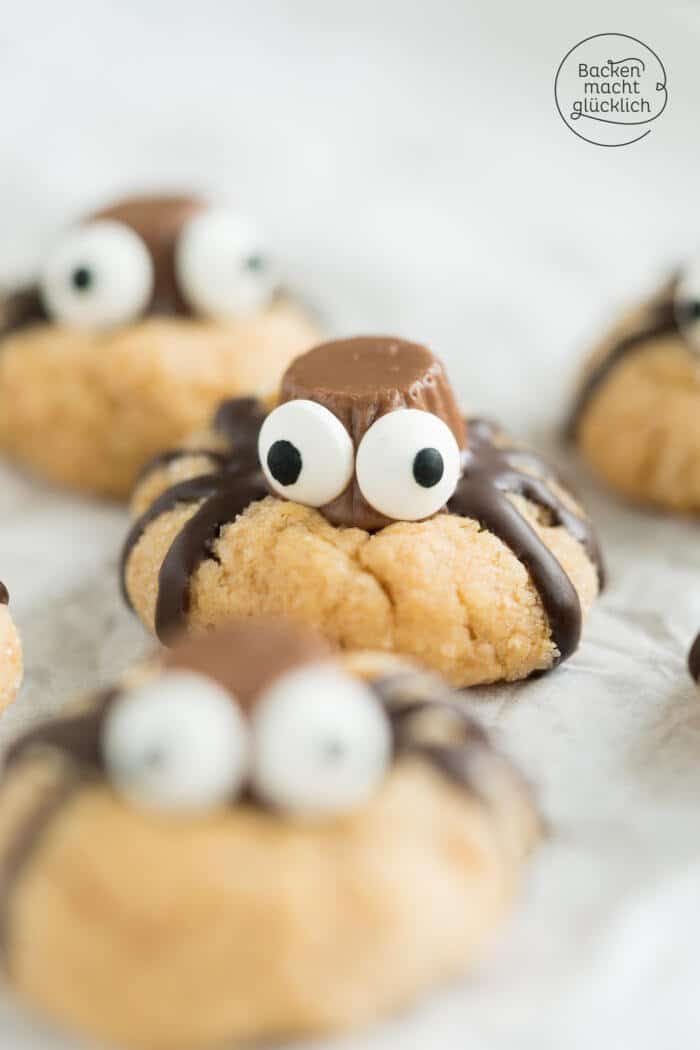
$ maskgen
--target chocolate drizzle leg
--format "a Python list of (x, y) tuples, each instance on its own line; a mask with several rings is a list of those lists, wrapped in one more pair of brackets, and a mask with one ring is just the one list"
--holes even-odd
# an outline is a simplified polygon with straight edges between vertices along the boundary
[(533, 796), (530, 786), (492, 746), (488, 735), (482, 727), (464, 708), (452, 690), (447, 690), (441, 679), (423, 672), (403, 671), (375, 680), (370, 683), (390, 719), (392, 731), (394, 759), (412, 755), (431, 764), (444, 776), (489, 806), (497, 800), (505, 778), (527, 796)]
[(208, 498), (182, 529), (167, 552), (160, 569), (155, 621), (155, 629), (160, 640), (165, 644), (186, 627), (186, 619), (189, 608), (189, 592), (191, 576), (202, 561), (211, 554), (213, 544), (223, 526), (233, 521), (252, 503), (262, 499), (268, 494), (263, 475), (259, 473), (230, 479), (230, 483)]
[(24, 760), (45, 751), (52, 751), (65, 760), (65, 768), (60, 770), (55, 784), (42, 792), (37, 804), (25, 819), (5, 851), (0, 864), (0, 952), (7, 959), (9, 932), (9, 908), (12, 892), (23, 870), (54, 820), (76, 796), (87, 777), (99, 775), (103, 768), (101, 748), (101, 734), (105, 716), (110, 706), (119, 695), (119, 689), (107, 689), (96, 696), (90, 708), (76, 715), (51, 719), (29, 730), (17, 739), (7, 752), (4, 761), (4, 775)]
[[(530, 524), (508, 498), (509, 493), (521, 495), (549, 513), (554, 524), (564, 526), (584, 547), (597, 569), (601, 584), (604, 576), (601, 555), (590, 523), (569, 509), (550, 485), (555, 479), (552, 470), (532, 454), (495, 444), (498, 431), (489, 422), (474, 419), (467, 422), (468, 447), (463, 456), (463, 476), (448, 507), (450, 512), (474, 519), (504, 542), (527, 569), (538, 592), (549, 621), (552, 639), (558, 651), (555, 665), (568, 658), (578, 646), (582, 624), (582, 612), (577, 592), (563, 568)], [(523, 466), (539, 470), (540, 478), (523, 471)]]
[(66, 775), (49, 790), (42, 794), (35, 808), (23, 822), (17, 834), (11, 842), (0, 863), (0, 954), (7, 966), (10, 935), (10, 904), (13, 891), (26, 865), (56, 816), (63, 811), (76, 794), (81, 784), (81, 777), (71, 770), (66, 770)]
[(691, 676), (696, 682), (700, 682), (700, 633), (696, 639), (690, 651), (688, 659), (688, 666)]
[(9, 605), (9, 593), (5, 585), (0, 581), (0, 605)]
[(259, 399), (252, 397), (242, 397), (225, 400), (218, 408), (213, 421), (213, 430), (227, 439), (232, 449), (240, 455), (244, 452), (249, 457), (257, 459), (257, 445), (259, 433), (267, 413), (265, 406)]
[[(220, 472), (202, 475), (178, 483), (165, 490), (132, 526), (123, 547), (121, 561), (121, 577), (122, 593), (127, 604), (132, 605), (126, 586), (126, 569), (130, 555), (149, 525), (159, 517), (178, 506), (210, 500), (226, 491), (234, 494), (252, 478), (257, 483), (260, 478), (257, 457), (257, 440), (265, 414), (264, 406), (257, 398), (232, 398), (222, 403), (214, 418), (214, 429), (229, 440), (231, 447), (228, 452), (212, 452), (206, 449), (186, 448), (171, 451), (156, 457), (145, 468), (142, 477), (158, 467), (177, 459), (201, 455), (211, 458), (220, 467)], [(164, 611), (163, 633), (169, 632), (168, 619), (173, 610), (168, 606)], [(187, 602), (187, 586), (175, 604), (179, 607)], [(201, 518), (197, 526), (186, 524), (184, 531), (188, 534), (201, 525)], [(254, 498), (259, 499), (268, 493), (266, 489)], [(182, 616), (178, 613), (173, 620), (179, 624)], [(204, 549), (200, 560), (207, 556)]]
[(228, 451), (195, 446), (167, 449), (151, 458), (142, 469), (137, 480), (137, 484), (156, 470), (181, 460), (199, 456), (208, 458), (222, 470), (229, 468), (233, 459), (237, 468), (242, 461), (250, 464), (253, 469), (257, 469), (257, 445), (259, 432), (266, 414), (265, 406), (259, 399), (252, 397), (228, 399), (220, 405), (213, 420), (213, 431), (228, 440), (229, 446)]
[(630, 354), (642, 349), (654, 340), (679, 331), (677, 312), (673, 296), (677, 281), (673, 281), (670, 294), (654, 306), (650, 320), (642, 327), (621, 338), (587, 376), (576, 398), (564, 431), (566, 439), (574, 442), (582, 418), (589, 405), (612, 371)]

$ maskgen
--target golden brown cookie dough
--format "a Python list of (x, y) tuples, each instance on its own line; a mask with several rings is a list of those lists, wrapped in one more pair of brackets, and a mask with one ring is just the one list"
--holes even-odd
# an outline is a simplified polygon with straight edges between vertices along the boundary
[(585, 371), (567, 429), (590, 467), (609, 486), (631, 500), (679, 512), (700, 513), (700, 364), (694, 331), (696, 322), (688, 319), (690, 302), (681, 276), (664, 287), (650, 302), (628, 313), (596, 349)]
[[(193, 643), (92, 702), (78, 714), (40, 726), (14, 745), (0, 790), (1, 929), (6, 973), (12, 989), (29, 1004), (82, 1035), (144, 1050), (193, 1050), (261, 1039), (290, 1038), (359, 1026), (410, 1002), (434, 985), (466, 971), (511, 906), (524, 859), (539, 835), (539, 822), (527, 786), (440, 682), (400, 665), (390, 656), (365, 656), (362, 681), (317, 643), (283, 625), (256, 622)], [(227, 762), (239, 765), (234, 788), (227, 793)], [(254, 657), (259, 648), (273, 657), (266, 665)]]
[[(265, 397), (274, 390), (287, 364), (319, 336), (315, 319), (265, 268), (265, 259), (249, 244), (247, 227), (231, 229), (229, 239), (220, 243), (231, 217), (189, 197), (132, 198), (98, 214), (64, 236), (37, 287), (18, 293), (6, 301), (0, 332), (0, 451), (28, 469), (57, 483), (109, 497), (126, 498), (142, 465), (153, 455), (185, 439), (191, 431), (203, 425), (222, 397), (250, 393)], [(195, 245), (199, 254), (178, 269), (178, 253), (192, 224), (203, 217), (215, 223), (204, 245)], [(231, 301), (229, 307), (216, 272), (226, 250), (241, 257), (229, 259)], [(209, 266), (216, 301), (203, 300), (195, 278), (205, 276)], [(80, 297), (102, 296), (92, 308)], [(187, 299), (188, 282), (199, 294)], [(115, 224), (117, 245), (109, 241)], [(132, 274), (134, 288), (125, 280)]]
[[(377, 412), (373, 393), (353, 393), (351, 459), (373, 422), (391, 416), (391, 425), (441, 424), (432, 437), (449, 457), (458, 437), (463, 443), (454, 490), (436, 497), (440, 501), (426, 520), (396, 521), (366, 502), (356, 472), (341, 495), (318, 508), (269, 494), (269, 480), (262, 480), (254, 447), (264, 412), (243, 401), (221, 407), (213, 432), (197, 436), (198, 449), (184, 449), (180, 457), (155, 461), (135, 490), (133, 508), (138, 518), (124, 549), (124, 584), (126, 596), (145, 624), (164, 638), (186, 625), (198, 631), (240, 617), (264, 614), (284, 615), (314, 627), (346, 649), (378, 648), (414, 657), (443, 674), (455, 686), (521, 678), (553, 666), (576, 648), (583, 619), (599, 590), (600, 561), (591, 525), (549, 467), (531, 452), (513, 445), (497, 427), (478, 420), (461, 421), (440, 363), (424, 347), (410, 361), (409, 389), (414, 405), (421, 396), (416, 371), (427, 370), (429, 405), (402, 417), (395, 386), (383, 412)], [(394, 340), (357, 340), (323, 346), (323, 358), (367, 353), (374, 367), (388, 346), (400, 348), (388, 358), (392, 376), (406, 345)], [(319, 353), (315, 349), (292, 365), (282, 383), (281, 408), (309, 405), (299, 394), (301, 364)], [(316, 387), (314, 405), (334, 403), (333, 420), (343, 419), (339, 371), (324, 364), (330, 388)], [(344, 452), (340, 431), (310, 444), (307, 457), (310, 470), (314, 455), (337, 438), (339, 452), (321, 467), (333, 469)], [(231, 434), (228, 454), (221, 449), (227, 426)], [(409, 487), (395, 498), (410, 501), (415, 498)], [(381, 452), (370, 461), (370, 473), (381, 460)], [(303, 429), (305, 418), (285, 425)], [(294, 458), (281, 438), (276, 446)]]
[(20, 687), (23, 675), (23, 669), (22, 650), (18, 634), (9, 610), (9, 597), (6, 587), (0, 581), (0, 711), (7, 707), (15, 698)]

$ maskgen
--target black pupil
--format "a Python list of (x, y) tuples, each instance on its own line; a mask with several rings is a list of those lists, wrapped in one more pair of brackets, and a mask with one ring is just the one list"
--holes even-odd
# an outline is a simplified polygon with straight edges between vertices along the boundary
[(83, 291), (89, 289), (93, 282), (93, 275), (91, 270), (85, 266), (78, 266), (73, 271), (71, 275), (71, 282), (74, 288), (79, 291)]
[(426, 489), (434, 486), (442, 479), (444, 472), (444, 462), (442, 456), (436, 448), (424, 448), (417, 453), (413, 462), (413, 475), (417, 483)]
[(298, 479), (302, 469), (302, 459), (299, 450), (290, 442), (286, 440), (278, 440), (273, 443), (268, 452), (267, 459), (267, 464), (271, 474), (280, 485), (287, 486), (294, 484)]
[(264, 269), (265, 265), (265, 261), (262, 255), (258, 254), (251, 254), (246, 259), (245, 264), (247, 269), (252, 272), (258, 272)]
[(329, 763), (334, 763), (341, 760), (345, 757), (346, 748), (344, 742), (340, 740), (329, 739), (323, 743), (322, 749), (323, 759)]

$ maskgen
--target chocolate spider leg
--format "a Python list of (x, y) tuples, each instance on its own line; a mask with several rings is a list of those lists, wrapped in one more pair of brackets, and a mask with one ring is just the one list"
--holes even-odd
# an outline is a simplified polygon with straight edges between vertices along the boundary
[(238, 451), (243, 448), (253, 450), (257, 456), (257, 442), (260, 429), (267, 413), (265, 406), (260, 400), (254, 397), (242, 397), (225, 400), (218, 408), (213, 419), (213, 430), (228, 440), (234, 452)]
[(37, 286), (31, 286), (17, 291), (11, 294), (0, 303), (0, 338), (23, 328), (49, 320)]
[(10, 903), (21, 874), (53, 822), (78, 794), (83, 780), (76, 768), (68, 765), (56, 771), (56, 777), (43, 788), (35, 806), (24, 819), (16, 835), (12, 837), (0, 860), (0, 954), (5, 970), (7, 970), (10, 944)]
[(572, 511), (549, 487), (545, 480), (517, 472), (511, 475), (505, 475), (495, 483), (506, 492), (517, 492), (533, 503), (547, 511), (551, 516), (553, 524), (563, 526), (583, 547), (596, 569), (601, 590), (605, 583), (605, 568), (601, 551), (597, 538), (589, 520)]
[(614, 368), (631, 353), (640, 350), (650, 342), (678, 330), (678, 322), (673, 299), (669, 298), (658, 304), (649, 323), (641, 329), (633, 332), (619, 340), (600, 362), (593, 369), (585, 379), (575, 400), (564, 430), (564, 438), (570, 442), (575, 440), (581, 419), (596, 394)]
[(202, 457), (211, 460), (213, 464), (224, 470), (232, 455), (205, 447), (177, 447), (179, 448), (166, 449), (151, 458), (140, 471), (136, 481), (137, 486), (155, 471), (169, 466), (181, 460)]
[(554, 666), (566, 660), (576, 649), (580, 639), (582, 624), (582, 611), (577, 592), (566, 572), (532, 527), (502, 491), (490, 481), (465, 477), (460, 483), (449, 505), (450, 512), (477, 520), (482, 527), (490, 531), (505, 543), (526, 568), (538, 592), (549, 622), (552, 639), (558, 651)]
[(244, 461), (251, 468), (257, 464), (257, 445), (259, 433), (266, 411), (264, 404), (255, 397), (243, 397), (226, 400), (220, 404), (212, 423), (212, 429), (229, 442), (230, 448), (226, 451), (196, 446), (167, 449), (151, 458), (142, 469), (137, 480), (137, 485), (156, 470), (170, 465), (180, 460), (200, 456), (208, 458), (223, 471), (231, 469), (231, 460), (236, 466)]
[(146, 512), (135, 521), (128, 534), (122, 550), (120, 571), (122, 595), (128, 607), (133, 608), (126, 584), (126, 572), (130, 556), (149, 525), (162, 515), (174, 509), (178, 505), (198, 502), (209, 498), (221, 489), (230, 479), (230, 475), (216, 474), (204, 474), (179, 483), (165, 490), (151, 505)]
[(162, 563), (159, 574), (155, 621), (156, 634), (164, 644), (185, 627), (189, 603), (190, 580), (198, 565), (210, 555), (212, 545), (224, 525), (231, 523), (252, 503), (264, 498), (268, 493), (262, 473), (237, 478), (225, 477), (226, 487), (216, 490), (182, 528), (171, 545)]

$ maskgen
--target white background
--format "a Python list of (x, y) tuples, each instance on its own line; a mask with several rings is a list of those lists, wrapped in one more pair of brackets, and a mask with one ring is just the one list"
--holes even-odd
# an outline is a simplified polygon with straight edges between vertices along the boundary
[[(0, 33), (0, 281), (29, 273), (55, 228), (95, 204), (129, 189), (195, 188), (223, 196), (260, 219), (297, 284), (322, 307), (336, 333), (387, 331), (428, 342), (446, 361), (466, 408), (499, 416), (512, 430), (553, 448), (580, 355), (619, 304), (641, 292), (700, 243), (698, 130), (700, 14), (695, 6), (531, 3), (384, 2), (316, 0), (186, 3), (25, 0), (4, 10)], [(611, 584), (590, 621), (580, 653), (559, 672), (534, 683), (474, 692), (470, 700), (536, 782), (553, 834), (534, 860), (517, 915), (471, 981), (434, 997), (401, 1019), (333, 1045), (385, 1049), (688, 1047), (700, 1035), (700, 695), (684, 673), (685, 655), (700, 620), (698, 526), (623, 510), (581, 476), (609, 553)], [(125, 526), (121, 511), (67, 498), (8, 472), (0, 475), (0, 564), (25, 641), (28, 670), (23, 698), (2, 718), (1, 737), (128, 664), (144, 648), (145, 638), (120, 605), (116, 589), (115, 558)], [(659, 54), (668, 70), (669, 106), (646, 140), (625, 149), (602, 149), (580, 141), (562, 124), (552, 100), (555, 70), (566, 51), (581, 38), (605, 30), (637, 35)], [(5, 1004), (0, 1015), (2, 1049), (66, 1046)]]

